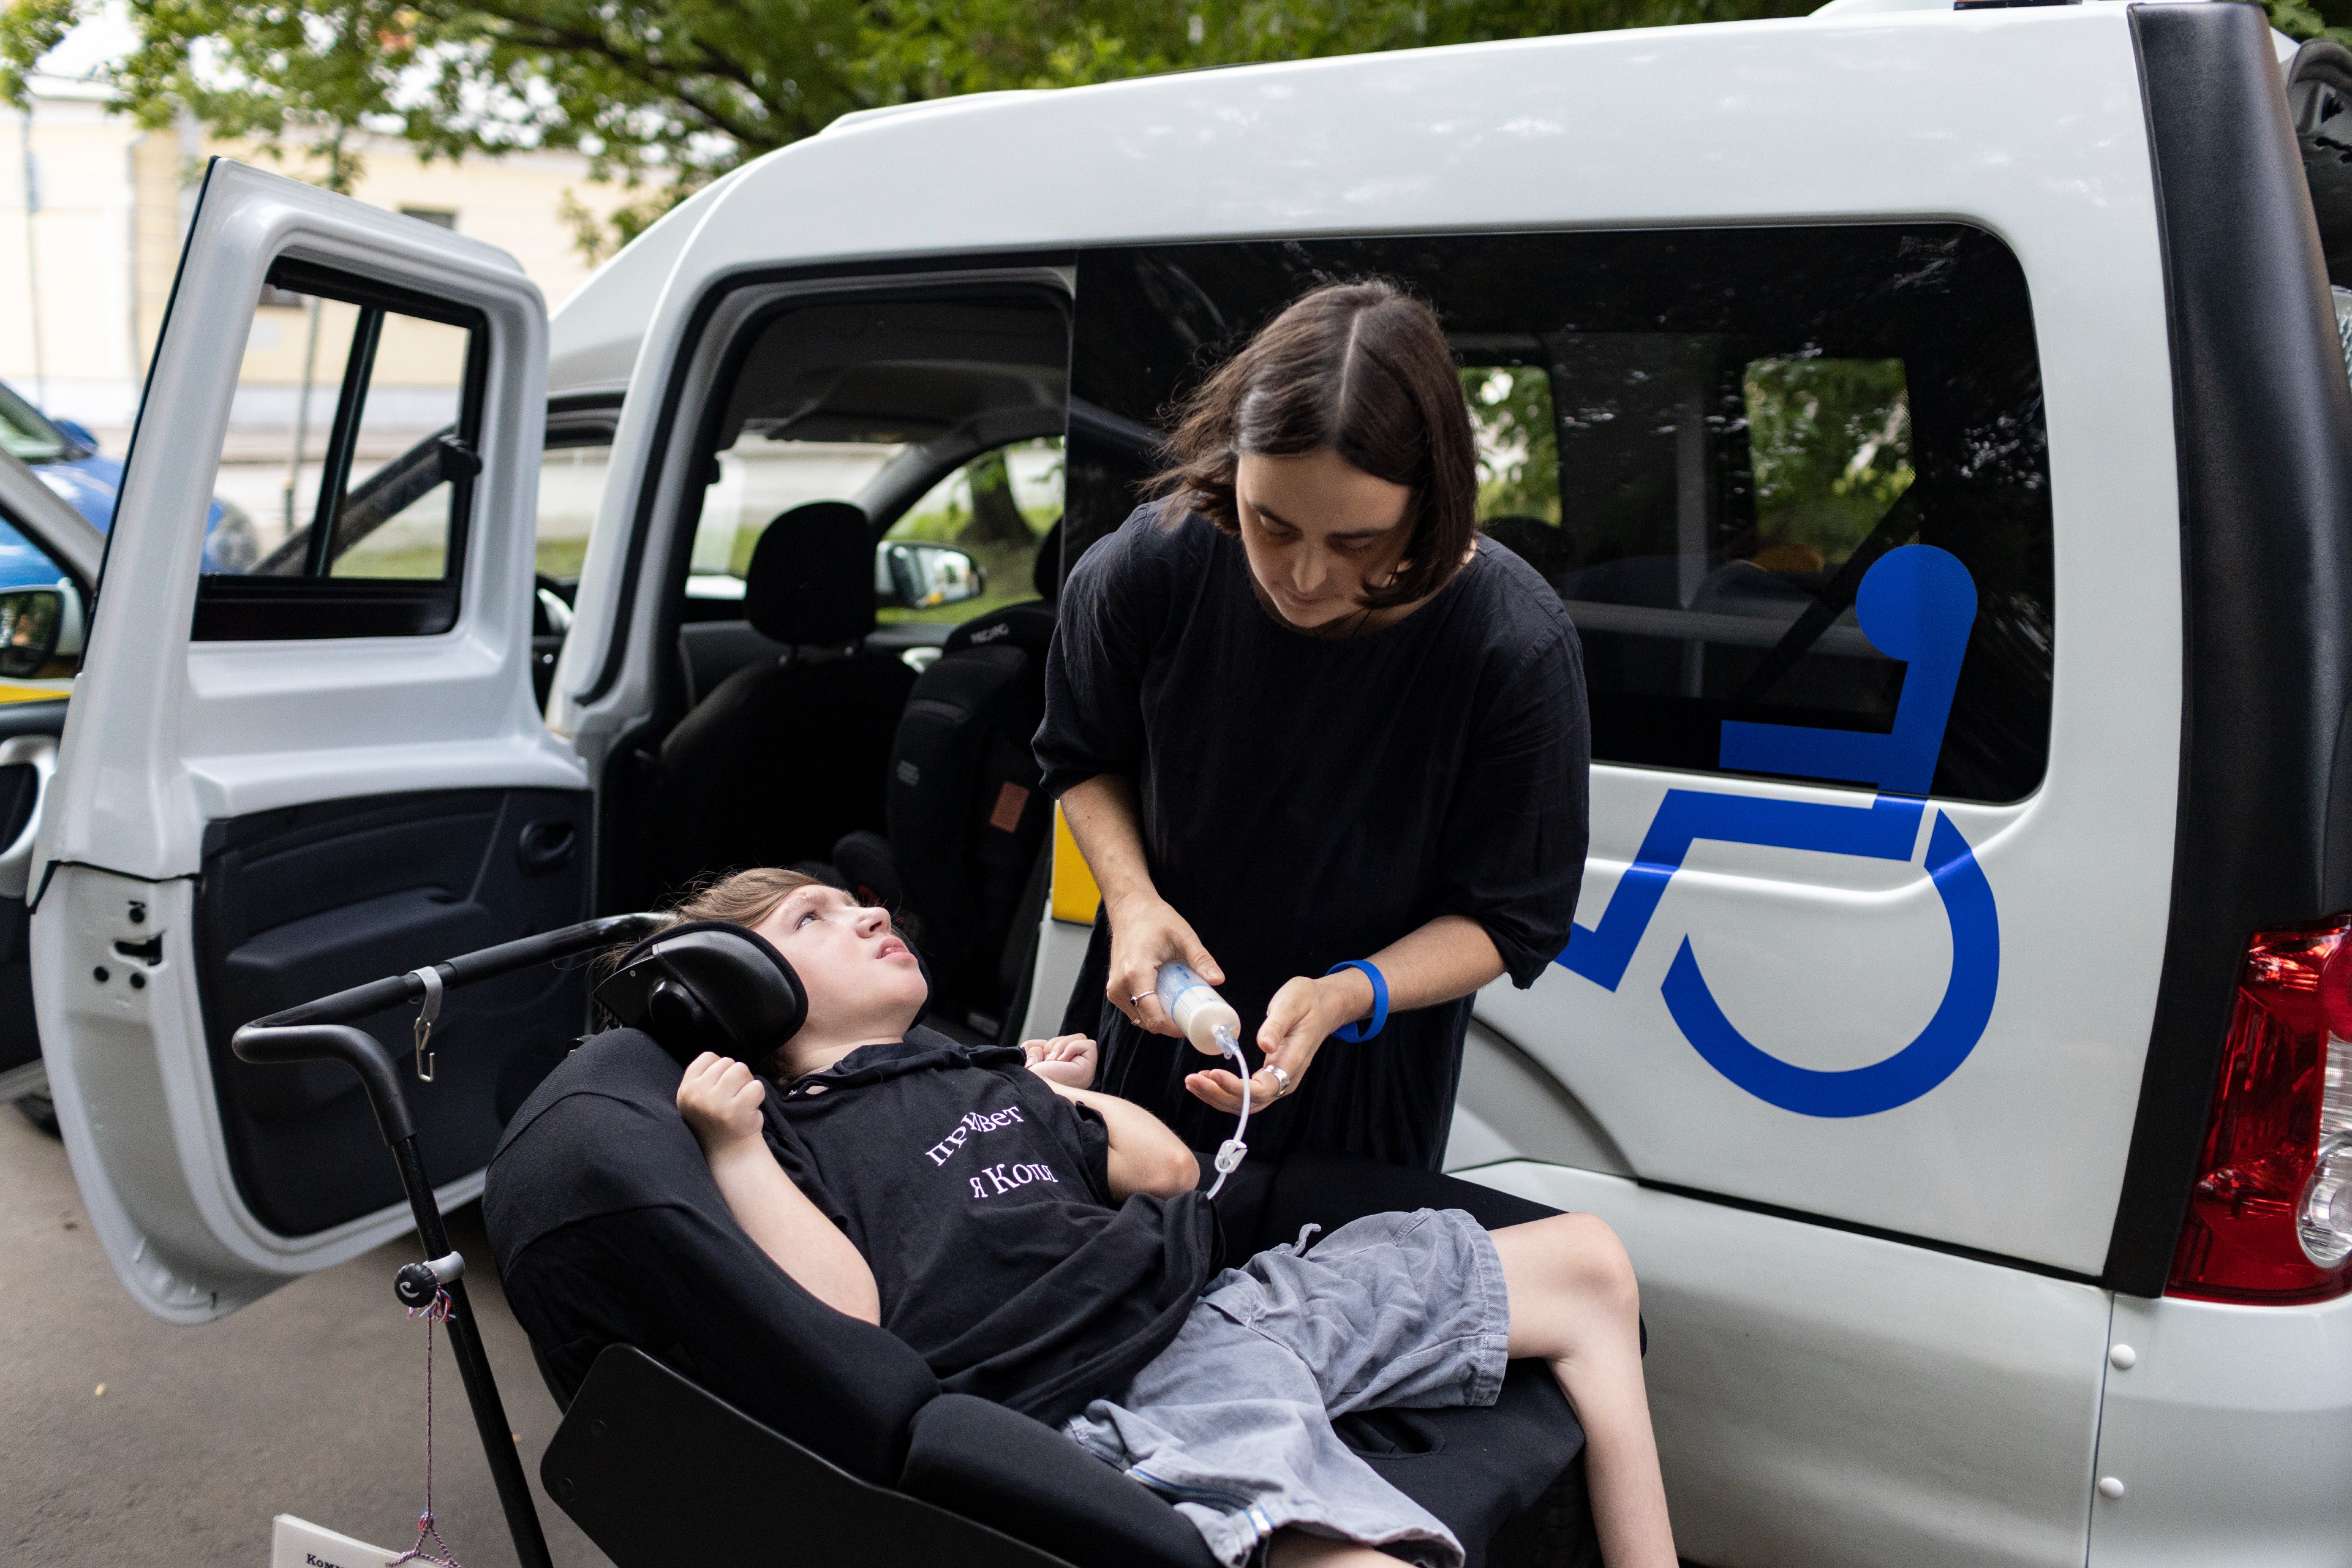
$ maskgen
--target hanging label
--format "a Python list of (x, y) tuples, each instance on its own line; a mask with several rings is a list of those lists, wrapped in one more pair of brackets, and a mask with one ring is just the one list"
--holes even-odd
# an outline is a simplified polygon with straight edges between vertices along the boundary
[(274, 1517), (270, 1568), (386, 1568), (401, 1553), (368, 1544), (288, 1514)]

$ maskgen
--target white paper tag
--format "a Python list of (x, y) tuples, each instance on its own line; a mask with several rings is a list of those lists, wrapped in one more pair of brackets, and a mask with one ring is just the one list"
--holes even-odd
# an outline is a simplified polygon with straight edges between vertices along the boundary
[(270, 1568), (385, 1568), (398, 1552), (365, 1543), (289, 1515), (281, 1514), (274, 1517)]

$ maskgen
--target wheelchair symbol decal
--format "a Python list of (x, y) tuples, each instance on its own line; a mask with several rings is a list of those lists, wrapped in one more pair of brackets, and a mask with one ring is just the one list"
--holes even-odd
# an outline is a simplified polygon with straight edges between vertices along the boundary
[[(1673, 877), (1697, 839), (1908, 861), (1929, 790), (1978, 600), (1971, 577), (1956, 557), (1930, 545), (1908, 545), (1890, 552), (1868, 571), (1856, 595), (1857, 619), (1873, 646), (1907, 665), (1892, 732), (1882, 734), (1726, 721), (1719, 752), (1725, 768), (1869, 784), (1884, 793), (1866, 805), (1853, 806), (1670, 789), (1595, 928), (1578, 925), (1558, 963), (1615, 992)], [(1948, 1078), (1976, 1047), (1990, 1019), (2000, 969), (1999, 922), (1990, 887), (1958, 827), (1939, 811), (1930, 832), (1927, 865), (1950, 924), (1953, 964), (1944, 996), (1927, 1024), (1908, 1045), (1875, 1063), (1847, 1070), (1798, 1068), (1752, 1044), (1726, 1016), (1703, 977), (1690, 938), (1685, 935), (1660, 990), (1670, 1015), (1700, 1056), (1732, 1082), (1776, 1107), (1817, 1117), (1853, 1117), (1891, 1110), (1925, 1095)]]

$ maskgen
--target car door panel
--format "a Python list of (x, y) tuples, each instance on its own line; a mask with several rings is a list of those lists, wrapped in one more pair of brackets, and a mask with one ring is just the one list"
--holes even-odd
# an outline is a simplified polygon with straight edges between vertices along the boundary
[[(41, 827), (31, 944), (35, 998), (61, 1128), (97, 1233), (133, 1298), (168, 1320), (200, 1321), (381, 1242), (408, 1225), (389, 1165), (341, 1069), (261, 1068), (233, 1060), (226, 1042), (241, 1023), (308, 997), (576, 919), (586, 910), (588, 794), (578, 757), (541, 723), (531, 686), (532, 516), (544, 417), (545, 306), (512, 258), (478, 242), (225, 161), (213, 163), (200, 195), (109, 537), (106, 589), (58, 763), (57, 807)], [(202, 522), (247, 364), (249, 329), (265, 281), (326, 299), (359, 325), (325, 444), (349, 455), (366, 411), (378, 331), (457, 342), (446, 395), (457, 413), (429, 489), (434, 546), (418, 566), (368, 556), (370, 478), (344, 462), (257, 570), (240, 576), (202, 558)], [(543, 975), (469, 994), (440, 1026), (432, 1082), (409, 1079), (427, 1169), (449, 1202), (474, 1191), (501, 1120), (581, 1026), (578, 978)], [(386, 1015), (368, 1026), (404, 1050), (412, 1019)], [(376, 600), (422, 607), (404, 618), (374, 613)]]
[[(526, 840), (554, 829), (584, 843), (585, 797), (566, 791), (451, 791), (327, 803), (215, 823), (196, 902), (209, 1053), (237, 1188), (257, 1218), (282, 1236), (309, 1236), (401, 1197), (390, 1162), (337, 1157), (336, 1151), (367, 1147), (374, 1130), (355, 1077), (336, 1064), (261, 1066), (236, 1060), (228, 1039), (245, 1021), (383, 974), (567, 922), (579, 908), (583, 856), (534, 870), (522, 852)], [(409, 1086), (427, 1170), (458, 1172), (483, 1166), (506, 1117), (571, 1046), (585, 1010), (584, 972), (535, 970), (473, 988), (445, 1015), (429, 1039), (434, 1078)], [(407, 1060), (413, 1055), (413, 1009), (403, 1006), (362, 1023)]]

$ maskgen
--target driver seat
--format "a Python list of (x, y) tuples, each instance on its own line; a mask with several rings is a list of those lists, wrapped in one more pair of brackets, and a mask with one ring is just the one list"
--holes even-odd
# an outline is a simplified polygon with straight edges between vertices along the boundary
[(660, 749), (656, 790), (654, 876), (662, 890), (676, 890), (703, 873), (824, 859), (840, 838), (856, 830), (885, 827), (885, 772), (902, 711), (917, 676), (902, 660), (863, 646), (875, 626), (873, 543), (866, 513), (847, 502), (820, 500), (787, 510), (761, 532), (746, 572), (744, 610), (754, 630), (786, 647), (782, 657), (758, 661), (724, 679), (672, 730)]

